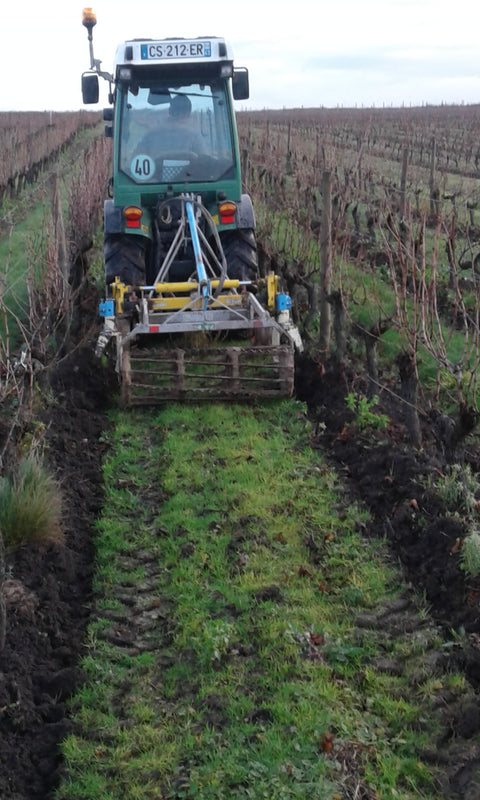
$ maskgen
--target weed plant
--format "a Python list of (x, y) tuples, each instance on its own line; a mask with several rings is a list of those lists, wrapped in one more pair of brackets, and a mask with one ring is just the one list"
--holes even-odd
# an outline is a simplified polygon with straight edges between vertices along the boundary
[(346, 400), (347, 408), (355, 414), (354, 424), (358, 429), (363, 431), (368, 429), (383, 430), (389, 425), (389, 417), (374, 410), (375, 407), (378, 403), (379, 397), (375, 396), (370, 399), (354, 393), (348, 393)]
[[(171, 404), (156, 415), (116, 413), (113, 447), (104, 467), (106, 502), (97, 537), (96, 600), (83, 667), (87, 680), (73, 701), (75, 731), (65, 742), (66, 777), (57, 795), (64, 800), (151, 800), (181, 798), (211, 800), (254, 798), (327, 798), (351, 796), (359, 786), (367, 797), (431, 798), (428, 769), (418, 761), (417, 750), (435, 735), (435, 720), (418, 725), (419, 717), (429, 718), (412, 694), (407, 678), (377, 672), (372, 662), (379, 650), (394, 653), (399, 642), (378, 641), (374, 632), (354, 628), (358, 612), (372, 611), (397, 592), (397, 575), (385, 566), (382, 544), (361, 537), (368, 515), (348, 499), (332, 470), (309, 447), (303, 408), (292, 400), (253, 408), (238, 405), (182, 406)], [(409, 635), (404, 636), (402, 657), (409, 654)]]
[(427, 479), (427, 485), (435, 490), (443, 500), (449, 512), (456, 515), (461, 514), (467, 519), (467, 534), (460, 544), (460, 562), (462, 567), (468, 575), (474, 578), (480, 576), (480, 535), (477, 527), (476, 516), (480, 495), (480, 485), (477, 475), (473, 473), (468, 464), (455, 464), (447, 466), (445, 473), (434, 479)]

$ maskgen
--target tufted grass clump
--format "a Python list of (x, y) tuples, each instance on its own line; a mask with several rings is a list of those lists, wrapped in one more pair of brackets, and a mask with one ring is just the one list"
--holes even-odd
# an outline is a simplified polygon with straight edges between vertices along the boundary
[(478, 577), (480, 574), (480, 534), (478, 530), (472, 529), (462, 543), (461, 556), (461, 563), (462, 567), (467, 574), (472, 577)]
[(460, 511), (469, 515), (474, 513), (480, 493), (480, 484), (477, 475), (473, 473), (469, 465), (455, 464), (451, 464), (441, 478), (435, 480), (435, 487), (450, 511)]
[(63, 539), (61, 523), (62, 507), (61, 494), (58, 484), (38, 458), (30, 456), (21, 461), (16, 472), (0, 479), (0, 525), (6, 549), (14, 549), (30, 542), (41, 544), (61, 544)]

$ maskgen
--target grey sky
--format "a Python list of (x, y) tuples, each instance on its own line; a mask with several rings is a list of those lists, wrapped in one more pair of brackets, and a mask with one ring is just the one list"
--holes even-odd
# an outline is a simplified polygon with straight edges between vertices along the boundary
[[(205, 4), (187, 0), (166, 6), (140, 1), (134, 4), (125, 0), (91, 0), (99, 21), (94, 31), (95, 54), (106, 71), (111, 71), (116, 44), (129, 38), (148, 37), (221, 35), (231, 41), (237, 64), (250, 68), (251, 99), (242, 108), (272, 108), (403, 105), (480, 102), (480, 48), (477, 44), (480, 12), (475, 0), (357, 0), (325, 1), (304, 0), (281, 7), (253, 0), (242, 0), (241, 5), (211, 5), (211, 19)], [(81, 23), (82, 1), (52, 0), (46, 5), (30, 0), (18, 0), (5, 8), (9, 35), (3, 38), (4, 65), (8, 65), (0, 96), (0, 110), (73, 109), (81, 108), (80, 75), (89, 65), (87, 35)], [(107, 83), (99, 106), (106, 104)]]

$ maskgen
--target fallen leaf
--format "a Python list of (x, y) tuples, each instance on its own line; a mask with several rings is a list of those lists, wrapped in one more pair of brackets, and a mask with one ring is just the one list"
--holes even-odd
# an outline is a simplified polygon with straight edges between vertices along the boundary
[(467, 597), (467, 604), (471, 607), (475, 606), (477, 604), (480, 597), (480, 592), (476, 590), (471, 590), (473, 591), (470, 591)]
[(323, 752), (327, 753), (331, 751), (333, 745), (333, 741), (335, 737), (334, 735), (327, 732), (325, 732), (322, 737), (320, 743), (320, 747), (323, 751)]
[(298, 570), (298, 575), (301, 577), (311, 576), (311, 573), (307, 566), (301, 565)]

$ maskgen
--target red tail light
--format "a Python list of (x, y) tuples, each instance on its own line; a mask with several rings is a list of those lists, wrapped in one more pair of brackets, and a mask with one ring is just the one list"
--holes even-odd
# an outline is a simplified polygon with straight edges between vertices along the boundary
[(133, 206), (130, 206), (124, 209), (124, 214), (126, 221), (126, 228), (140, 228), (141, 219), (143, 212), (141, 208)]
[(219, 207), (220, 220), (221, 224), (231, 224), (235, 222), (236, 204), (232, 201), (225, 201), (220, 204)]

